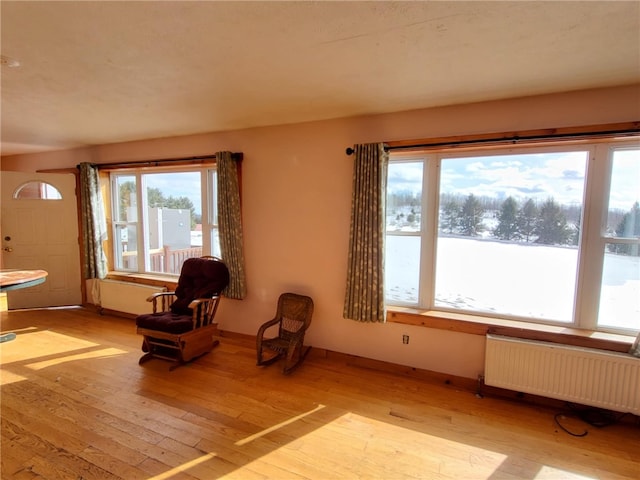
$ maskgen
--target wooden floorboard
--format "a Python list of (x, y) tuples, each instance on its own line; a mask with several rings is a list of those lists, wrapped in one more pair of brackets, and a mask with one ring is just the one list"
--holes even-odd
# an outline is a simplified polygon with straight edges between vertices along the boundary
[(607, 427), (595, 428), (566, 411), (560, 422), (571, 432), (588, 434), (580, 437), (568, 434), (553, 420), (558, 408), (521, 399), (493, 396), (477, 397), (472, 389), (446, 384), (439, 375), (415, 377), (369, 368), (371, 363), (350, 361), (348, 356), (313, 350), (301, 367), (289, 376), (282, 376), (280, 364), (264, 367), (255, 366), (255, 343), (250, 337), (228, 334), (213, 352), (171, 372), (167, 361), (156, 360), (138, 366), (141, 342), (131, 319), (102, 315), (84, 308), (2, 312), (1, 331), (18, 333), (15, 340), (0, 344), (1, 368), (1, 479), (257, 479), (487, 479), (640, 479), (640, 423), (631, 415)]

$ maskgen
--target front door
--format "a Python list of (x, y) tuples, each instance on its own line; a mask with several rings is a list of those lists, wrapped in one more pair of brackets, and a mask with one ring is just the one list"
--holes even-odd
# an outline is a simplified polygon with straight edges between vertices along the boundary
[(45, 270), (49, 273), (45, 282), (36, 286), (7, 292), (8, 308), (12, 309), (72, 305), (77, 305), (82, 302), (77, 203), (75, 191), (76, 183), (74, 174), (48, 174), (1, 171), (0, 175), (2, 188), (1, 223), (2, 250), (1, 263), (3, 269)]

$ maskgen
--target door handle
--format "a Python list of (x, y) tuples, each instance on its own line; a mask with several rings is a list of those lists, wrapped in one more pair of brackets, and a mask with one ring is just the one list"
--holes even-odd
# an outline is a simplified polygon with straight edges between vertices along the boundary
[(4, 247), (4, 249), (2, 249), (6, 252), (12, 252), (13, 250), (13, 248), (11, 247)]

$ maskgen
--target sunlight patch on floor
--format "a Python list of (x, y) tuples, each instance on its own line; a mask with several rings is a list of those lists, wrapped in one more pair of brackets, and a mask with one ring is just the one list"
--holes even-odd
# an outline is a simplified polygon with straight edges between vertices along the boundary
[(533, 479), (536, 480), (594, 480), (600, 477), (596, 476), (586, 476), (544, 465), (539, 472)]
[(39, 357), (41, 352), (46, 352), (46, 357), (51, 357), (59, 354), (63, 354), (78, 350), (92, 348), (100, 346), (99, 344), (81, 339), (47, 330), (39, 330), (26, 333), (18, 333), (17, 338), (14, 340), (3, 344), (1, 349), (3, 366), (13, 362), (23, 362), (31, 360), (35, 360)]
[(27, 367), (33, 370), (40, 370), (51, 366), (74, 361), (92, 359), (103, 359), (122, 355), (128, 353), (127, 351), (115, 348), (104, 348), (96, 350), (80, 353), (62, 356), (55, 358), (38, 362), (28, 364)]
[(326, 407), (320, 403), (317, 407), (309, 411), (293, 417), (287, 420), (263, 430), (257, 433), (236, 442), (235, 441), (235, 445), (240, 446), (244, 445), (248, 443), (266, 435), (271, 432), (275, 431), (295, 422)]
[[(428, 434), (411, 428), (407, 428), (353, 413), (346, 413), (332, 421), (325, 423), (318, 422), (308, 433), (298, 436), (287, 444), (260, 457), (259, 461), (291, 470), (295, 474), (324, 475), (327, 479), (332, 477), (331, 472), (347, 472), (356, 476), (375, 478), (422, 478), (430, 473), (453, 478), (466, 478), (471, 470), (479, 480), (488, 479), (508, 457), (502, 454)], [(385, 458), (386, 469), (380, 472), (380, 457)], [(284, 422), (279, 427), (285, 427), (288, 422)], [(307, 420), (313, 425), (314, 418)], [(252, 462), (242, 467), (248, 467)]]
[(16, 374), (12, 372), (6, 371), (5, 372), (4, 370), (0, 372), (0, 385), (6, 385), (26, 380), (26, 377)]
[[(312, 427), (308, 433), (296, 436), (292, 441), (243, 466), (233, 474), (237, 475), (254, 463), (257, 472), (265, 463), (291, 471), (294, 475), (325, 475), (327, 479), (332, 477), (332, 471), (374, 478), (421, 478), (432, 476), (436, 478), (468, 478), (471, 473), (476, 480), (490, 480), (501, 474), (511, 477), (523, 474), (532, 480), (592, 480), (592, 478), (523, 459), (513, 458), (506, 454), (480, 447), (470, 442), (459, 442), (448, 438), (445, 431), (439, 437), (437, 428), (431, 433), (426, 433), (424, 428), (417, 429), (390, 423), (350, 412), (326, 423), (317, 422), (315, 426), (313, 416), (306, 420)], [(311, 411), (269, 428), (235, 443), (240, 446), (264, 436), (278, 429), (284, 429), (297, 420), (310, 415)], [(380, 470), (380, 462), (376, 459), (387, 458), (385, 471)]]
[(213, 453), (208, 453), (192, 460), (184, 463), (167, 471), (149, 478), (146, 480), (162, 480), (169, 479), (178, 474), (184, 472), (197, 465), (205, 462), (217, 456), (217, 454)]
[[(39, 330), (26, 329), (19, 331), (16, 339), (2, 345), (1, 354), (1, 361), (4, 369), (16, 363), (21, 363), (33, 370), (38, 370), (62, 363), (80, 360), (108, 358), (129, 353), (125, 350), (111, 347), (103, 348), (101, 344), (88, 341), (46, 330)], [(48, 352), (42, 358), (40, 352)]]

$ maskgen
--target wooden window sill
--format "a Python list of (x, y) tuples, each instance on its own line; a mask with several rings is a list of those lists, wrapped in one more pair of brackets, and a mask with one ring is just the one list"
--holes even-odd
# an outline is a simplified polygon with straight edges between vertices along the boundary
[(134, 273), (113, 272), (109, 272), (106, 279), (124, 282), (160, 287), (164, 287), (169, 291), (175, 290), (178, 282), (178, 276), (170, 276), (146, 274)]
[(488, 333), (564, 344), (569, 345), (607, 350), (627, 353), (635, 340), (634, 336), (606, 333), (566, 327), (531, 323), (480, 316), (447, 312), (431, 311), (394, 306), (387, 309), (387, 321), (397, 323), (485, 336)]

